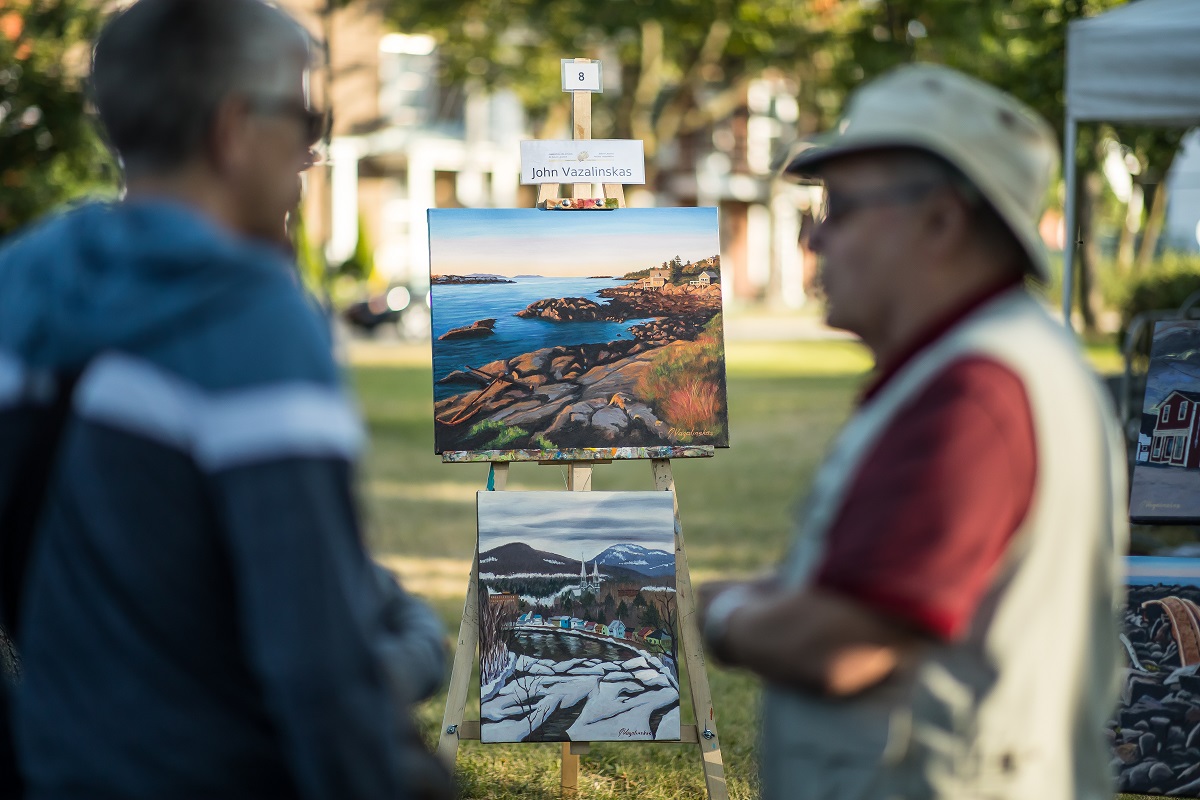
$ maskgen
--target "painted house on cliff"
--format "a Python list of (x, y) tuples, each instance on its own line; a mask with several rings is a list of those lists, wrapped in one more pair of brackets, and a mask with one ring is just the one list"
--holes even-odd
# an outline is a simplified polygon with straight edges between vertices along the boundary
[(1194, 468), (1200, 467), (1200, 427), (1198, 423), (1200, 400), (1200, 392), (1173, 390), (1160, 404), (1150, 446), (1149, 463)]
[(639, 281), (639, 288), (646, 290), (659, 290), (671, 281), (671, 270), (662, 268), (652, 268), (648, 277), (644, 278)]

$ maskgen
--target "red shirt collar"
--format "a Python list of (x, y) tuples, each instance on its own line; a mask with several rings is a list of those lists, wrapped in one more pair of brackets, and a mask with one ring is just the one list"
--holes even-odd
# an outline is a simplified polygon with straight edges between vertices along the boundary
[(897, 373), (920, 352), (941, 338), (949, 331), (974, 311), (999, 296), (1023, 284), (1023, 277), (1006, 280), (969, 298), (953, 310), (925, 328), (892, 358), (889, 363), (877, 365), (875, 374), (865, 387), (860, 397), (860, 404), (866, 403), (876, 396)]

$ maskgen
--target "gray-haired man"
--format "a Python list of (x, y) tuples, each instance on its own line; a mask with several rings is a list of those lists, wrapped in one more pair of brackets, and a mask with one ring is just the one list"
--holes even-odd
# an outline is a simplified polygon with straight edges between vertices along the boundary
[[(96, 44), (92, 79), (99, 116), (126, 173), (127, 195), (120, 203), (87, 205), (34, 227), (0, 252), (0, 519), (24, 521), (4, 528), (4, 622), (17, 627), (24, 668), (13, 717), (18, 759), (32, 798), (399, 798), (417, 790), (432, 762), (423, 757), (408, 717), (409, 704), (437, 688), (444, 658), (440, 626), (431, 612), (375, 569), (363, 548), (350, 487), (362, 437), (361, 422), (341, 388), (325, 324), (305, 300), (278, 245), (324, 119), (305, 100), (309, 39), (291, 18), (259, 0), (140, 0), (110, 21)], [(52, 470), (39, 457), (57, 448)]]
[(857, 333), (876, 356), (877, 372), (814, 481), (792, 550), (772, 580), (705, 588), (705, 637), (719, 658), (755, 672), (768, 682), (761, 754), (764, 797), (768, 800), (922, 798), (1112, 798), (1104, 725), (1113, 705), (1118, 656), (1115, 616), (1126, 527), (1124, 452), (1109, 404), (1069, 337), (1023, 289), (1025, 275), (1045, 280), (1048, 262), (1037, 233), (1038, 213), (1056, 162), (1056, 146), (1047, 124), (1013, 97), (942, 66), (915, 65), (896, 70), (857, 90), (836, 130), (789, 161), (785, 172), (824, 180), (827, 210), (812, 236), (812, 247), (821, 257), (829, 323)]

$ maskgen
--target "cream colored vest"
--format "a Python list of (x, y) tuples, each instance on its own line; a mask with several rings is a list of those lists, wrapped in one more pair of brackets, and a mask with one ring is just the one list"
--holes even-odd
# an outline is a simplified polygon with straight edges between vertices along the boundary
[(987, 303), (905, 366), (843, 429), (815, 480), (794, 548), (781, 569), (788, 585), (805, 585), (824, 551), (824, 538), (861, 462), (899, 411), (951, 362), (972, 353), (998, 360), (1023, 380), (1033, 415), (1037, 450), (1037, 480), (1031, 507), (963, 641), (951, 644), (930, 643), (912, 663), (880, 685), (848, 700), (831, 700), (772, 686), (765, 697), (761, 773), (765, 800), (804, 800), (1030, 798), (1111, 800), (1113, 795), (1104, 725), (1115, 705), (1118, 652), (1116, 607), (1123, 593), (1122, 565), (1127, 536), (1126, 471), (1123, 446), (1107, 396), (1079, 356), (1075, 342), (1020, 289)]

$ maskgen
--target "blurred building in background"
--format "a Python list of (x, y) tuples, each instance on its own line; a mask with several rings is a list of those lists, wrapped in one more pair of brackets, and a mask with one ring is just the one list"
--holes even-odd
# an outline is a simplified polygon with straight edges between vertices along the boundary
[[(439, 84), (436, 42), (430, 37), (387, 30), (381, 6), (373, 0), (355, 0), (342, 8), (330, 9), (327, 0), (280, 0), (327, 47), (328, 61), (313, 79), (316, 102), (331, 102), (335, 119), (327, 164), (310, 172), (305, 212), (309, 238), (324, 247), (325, 257), (332, 266), (351, 258), (361, 235), (374, 254), (376, 290), (404, 285), (415, 299), (426, 295), (429, 269), (426, 212), (431, 207), (533, 207), (537, 187), (519, 186), (519, 141), (534, 136), (515, 94)], [(800, 245), (802, 210), (812, 204), (813, 191), (771, 181), (772, 158), (793, 139), (798, 113), (794, 87), (781, 75), (768, 73), (748, 83), (743, 102), (723, 120), (660, 148), (654, 186), (626, 188), (630, 205), (720, 206), (723, 288), (730, 305), (766, 305), (797, 308), (805, 303), (815, 267)], [(595, 104), (614, 103), (615, 91), (594, 97)]]

